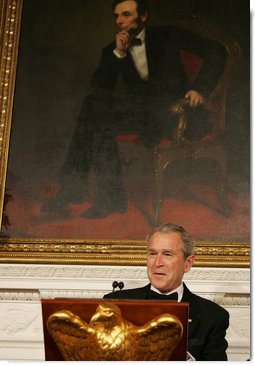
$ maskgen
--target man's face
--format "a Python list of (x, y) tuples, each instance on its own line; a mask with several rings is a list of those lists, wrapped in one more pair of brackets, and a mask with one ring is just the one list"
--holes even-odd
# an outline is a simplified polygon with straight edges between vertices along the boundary
[(117, 32), (124, 31), (122, 30), (129, 31), (130, 29), (134, 29), (136, 31), (133, 33), (137, 34), (141, 31), (148, 16), (147, 14), (143, 15), (139, 17), (138, 15), (136, 2), (132, 0), (127, 0), (116, 5), (115, 9), (114, 10), (114, 18)]
[(194, 260), (194, 256), (190, 256), (185, 259), (183, 251), (183, 247), (180, 234), (175, 232), (163, 233), (155, 232), (152, 237), (147, 249), (147, 273), (151, 284), (161, 292), (164, 293), (171, 291), (180, 286), (184, 273), (188, 272), (192, 266)]

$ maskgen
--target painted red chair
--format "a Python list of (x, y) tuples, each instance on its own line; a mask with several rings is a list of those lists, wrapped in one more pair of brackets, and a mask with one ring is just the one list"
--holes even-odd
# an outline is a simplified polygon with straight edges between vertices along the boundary
[[(160, 215), (163, 197), (163, 188), (165, 184), (166, 168), (175, 161), (179, 163), (200, 159), (208, 159), (212, 160), (216, 163), (220, 173), (217, 183), (217, 187), (222, 214), (227, 216), (230, 212), (227, 196), (227, 165), (224, 144), (226, 121), (226, 95), (229, 82), (239, 62), (241, 51), (237, 42), (230, 36), (222, 32), (204, 19), (197, 16), (194, 16), (183, 21), (178, 25), (201, 35), (217, 41), (225, 47), (228, 55), (224, 71), (217, 85), (207, 100), (206, 105), (208, 112), (208, 117), (213, 126), (212, 132), (206, 135), (200, 141), (194, 141), (186, 140), (183, 135), (188, 121), (185, 114), (185, 108), (186, 100), (181, 100), (171, 106), (171, 113), (178, 115), (179, 123), (170, 140), (166, 139), (162, 140), (159, 145), (155, 146), (153, 151), (147, 153), (153, 162), (154, 188), (153, 193), (153, 207), (154, 225), (160, 224)], [(202, 63), (202, 60), (191, 54), (182, 51), (182, 59), (186, 73), (191, 80), (197, 77)], [(129, 152), (130, 150), (134, 158), (139, 158), (133, 145), (137, 140), (137, 135), (122, 135), (117, 137), (117, 140), (120, 145), (127, 145)]]

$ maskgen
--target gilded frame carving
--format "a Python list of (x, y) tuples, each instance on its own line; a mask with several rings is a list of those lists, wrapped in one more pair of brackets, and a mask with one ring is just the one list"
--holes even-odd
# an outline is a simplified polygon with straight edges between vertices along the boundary
[[(75, 240), (27, 238), (0, 238), (0, 263), (23, 263), (80, 264), (103, 265), (145, 265), (145, 241), (121, 241)], [(0, 181), (1, 186), (0, 193), (0, 220), (2, 221), (4, 199), (10, 137), (15, 81), (18, 52), (19, 37), (23, 0), (0, 0), (0, 71), (1, 75), (0, 100)], [(196, 266), (203, 267), (249, 267), (250, 254), (249, 243), (243, 242), (236, 243), (228, 242), (204, 242), (197, 243), (196, 254)]]

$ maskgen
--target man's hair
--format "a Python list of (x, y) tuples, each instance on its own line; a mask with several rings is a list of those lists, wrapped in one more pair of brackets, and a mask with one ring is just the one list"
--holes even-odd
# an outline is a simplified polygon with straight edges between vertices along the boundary
[[(146, 0), (132, 0), (136, 2), (137, 6), (137, 12), (139, 16), (143, 15), (147, 12), (149, 12), (149, 8), (148, 1)], [(121, 3), (127, 0), (114, 0), (112, 4), (112, 5), (113, 12), (117, 4)]]
[(182, 241), (184, 257), (188, 259), (189, 256), (194, 254), (195, 245), (193, 239), (189, 233), (182, 227), (178, 225), (170, 223), (166, 223), (168, 224), (162, 224), (152, 230), (146, 238), (147, 242), (147, 246), (149, 244), (152, 236), (156, 233), (169, 233), (174, 232), (179, 233), (180, 236)]

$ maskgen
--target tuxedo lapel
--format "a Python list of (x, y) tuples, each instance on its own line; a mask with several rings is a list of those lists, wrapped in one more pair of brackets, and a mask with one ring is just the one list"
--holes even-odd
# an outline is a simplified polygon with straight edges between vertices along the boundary
[(192, 338), (199, 326), (201, 322), (201, 320), (199, 314), (201, 314), (201, 311), (198, 303), (197, 302), (196, 297), (193, 293), (189, 291), (185, 284), (182, 285), (184, 285), (184, 289), (183, 296), (181, 302), (188, 302), (189, 304), (189, 318), (191, 321), (189, 324), (189, 339)]
[(133, 83), (141, 79), (138, 72), (134, 64), (134, 62), (131, 55), (129, 51), (127, 51), (127, 56), (126, 56), (121, 64), (121, 70), (124, 80), (126, 80), (127, 84)]
[(186, 78), (184, 74), (180, 59), (180, 52), (176, 49), (170, 29), (166, 28), (148, 28), (146, 30), (146, 51), (151, 89), (156, 97), (157, 93), (161, 95), (165, 93), (168, 95), (169, 101), (180, 98), (183, 94)]
[(143, 295), (142, 299), (149, 299), (149, 296), (151, 285), (150, 283), (148, 284), (144, 287), (142, 289), (142, 297)]
[(158, 56), (162, 56), (163, 50), (165, 46), (165, 42), (162, 37), (162, 34), (154, 29), (148, 27), (147, 29), (146, 27), (146, 51), (148, 66), (149, 71), (149, 75), (153, 75), (154, 71), (158, 69), (157, 68), (156, 66), (159, 61), (160, 57)]

